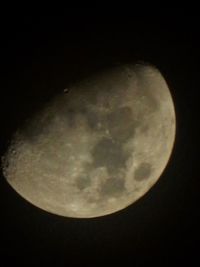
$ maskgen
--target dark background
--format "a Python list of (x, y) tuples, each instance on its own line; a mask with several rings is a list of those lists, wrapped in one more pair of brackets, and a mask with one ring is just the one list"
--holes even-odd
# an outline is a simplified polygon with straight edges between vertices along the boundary
[(105, 10), (81, 8), (64, 10), (63, 14), (49, 15), (15, 11), (4, 14), (1, 18), (1, 59), (2, 71), (0, 99), (0, 143), (1, 155), (5, 152), (13, 131), (23, 123), (24, 119), (52, 96), (74, 82), (100, 69), (122, 63), (138, 61), (146, 61), (158, 67), (168, 82), (175, 105), (177, 120), (177, 130), (175, 146), (169, 164), (157, 184), (142, 198), (133, 205), (112, 215), (93, 219), (73, 219), (56, 216), (38, 209), (22, 199), (6, 182), (1, 173), (0, 189), (0, 266), (50, 266), (105, 266), (105, 264), (138, 266), (147, 265), (172, 266), (185, 264), (192, 266), (198, 261), (199, 231), (199, 195), (200, 189), (198, 165), (199, 153), (197, 146), (199, 131), (198, 105), (199, 101), (199, 33), (198, 16), (186, 9), (160, 9), (154, 13), (132, 8), (124, 10)]

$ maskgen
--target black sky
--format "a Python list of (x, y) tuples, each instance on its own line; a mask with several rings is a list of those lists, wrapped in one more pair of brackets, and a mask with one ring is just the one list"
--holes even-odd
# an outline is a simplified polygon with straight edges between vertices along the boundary
[(147, 10), (139, 13), (133, 10), (104, 11), (89, 9), (70, 9), (61, 15), (28, 14), (10, 13), (3, 16), (1, 26), (1, 59), (2, 71), (0, 103), (0, 147), (2, 156), (7, 147), (9, 139), (13, 131), (23, 123), (24, 119), (52, 96), (70, 84), (102, 68), (122, 63), (137, 61), (146, 61), (157, 66), (163, 74), (169, 85), (175, 105), (177, 120), (177, 132), (175, 146), (170, 161), (161, 178), (148, 194), (131, 206), (124, 210), (109, 216), (87, 220), (70, 219), (57, 216), (47, 213), (33, 206), (22, 199), (6, 182), (1, 173), (0, 186), (0, 243), (0, 266), (24, 266), (50, 266), (104, 266), (109, 263), (125, 266), (128, 261), (130, 266), (141, 266), (145, 263), (163, 266), (178, 266), (184, 263), (193, 266), (198, 257), (199, 229), (199, 196), (200, 189), (198, 165), (199, 155), (197, 144), (199, 132), (199, 118), (198, 114), (199, 98), (199, 28), (197, 15), (182, 9), (165, 10), (161, 9), (153, 14)]

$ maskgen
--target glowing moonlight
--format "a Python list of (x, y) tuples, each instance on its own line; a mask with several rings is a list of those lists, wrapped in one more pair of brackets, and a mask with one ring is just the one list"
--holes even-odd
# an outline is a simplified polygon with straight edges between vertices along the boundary
[(3, 159), (4, 175), (11, 186), (28, 201), (44, 210), (60, 215), (70, 217), (98, 217), (118, 211), (128, 206), (144, 195), (157, 181), (164, 169), (168, 161), (173, 147), (175, 136), (175, 115), (173, 103), (167, 84), (158, 70), (152, 66), (144, 65), (124, 65), (98, 74), (71, 87), (67, 94), (61, 94), (54, 99), (39, 112), (21, 129), (16, 132), (9, 149)]

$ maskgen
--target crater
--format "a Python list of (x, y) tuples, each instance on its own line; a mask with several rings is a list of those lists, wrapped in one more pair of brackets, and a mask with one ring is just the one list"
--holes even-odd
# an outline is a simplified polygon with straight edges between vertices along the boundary
[(143, 124), (145, 125), (142, 125), (140, 129), (142, 133), (147, 133), (149, 131), (150, 127), (148, 124)]
[(147, 96), (147, 103), (148, 107), (151, 112), (158, 112), (159, 108), (160, 108), (160, 104), (156, 98), (154, 98), (156, 97), (151, 94), (153, 93), (149, 93)]
[(145, 106), (146, 112), (151, 113), (158, 112), (160, 108), (160, 103), (152, 93), (148, 90), (144, 93), (145, 92), (140, 92), (140, 94), (141, 100), (144, 106)]
[(86, 116), (87, 112), (87, 108), (83, 105), (78, 107), (77, 106), (71, 107), (70, 106), (67, 110), (68, 125), (72, 128), (76, 126), (80, 126), (79, 125), (77, 121), (78, 117), (80, 114), (84, 116)]
[(151, 167), (150, 163), (142, 162), (135, 171), (134, 174), (134, 179), (137, 181), (141, 181), (149, 178), (152, 170), (152, 165)]
[(93, 161), (94, 168), (95, 167), (102, 167), (102, 166), (106, 167), (109, 174), (113, 174), (121, 168), (125, 167), (125, 164), (129, 156), (129, 153), (124, 151), (119, 143), (114, 142), (112, 139), (104, 137), (95, 145), (92, 151)]
[(99, 123), (103, 124), (103, 122), (101, 116), (95, 112), (89, 112), (88, 110), (86, 117), (87, 117), (87, 121), (89, 126), (92, 130), (99, 130)]
[(128, 107), (122, 107), (108, 114), (106, 118), (107, 123), (107, 127), (109, 131), (112, 138), (119, 142), (124, 142), (128, 139), (134, 136), (135, 130), (137, 126), (138, 128), (138, 123), (134, 120), (131, 107), (126, 106)]
[(120, 178), (113, 177), (108, 179), (107, 179), (102, 186), (100, 192), (102, 196), (107, 197), (113, 196), (117, 196), (121, 195), (124, 191), (125, 189), (126, 191), (125, 186), (124, 179)]
[(86, 188), (91, 185), (91, 180), (89, 176), (87, 175), (83, 175), (79, 176), (76, 180), (76, 185), (78, 189), (82, 190)]
[(153, 108), (153, 110), (158, 110), (160, 107), (160, 103), (156, 98), (156, 97), (151, 94), (150, 98), (151, 104), (151, 105)]

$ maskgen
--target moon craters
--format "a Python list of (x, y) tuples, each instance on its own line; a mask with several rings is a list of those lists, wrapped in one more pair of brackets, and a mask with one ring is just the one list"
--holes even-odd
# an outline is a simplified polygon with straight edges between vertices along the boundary
[(126, 106), (115, 110), (109, 113), (106, 118), (109, 132), (110, 132), (111, 137), (117, 141), (121, 142), (125, 142), (128, 139), (132, 137), (133, 137), (135, 130), (136, 126), (137, 126), (135, 121), (133, 117), (131, 108), (127, 106)]
[(86, 188), (91, 185), (91, 179), (88, 174), (83, 174), (85, 175), (80, 175), (76, 180), (76, 185), (79, 190), (82, 190)]
[(129, 155), (129, 154), (122, 149), (122, 145), (118, 143), (115, 143), (112, 139), (105, 137), (103, 137), (94, 147), (92, 151), (93, 163), (94, 167), (96, 168), (104, 166), (106, 167), (109, 174), (113, 174), (114, 173), (120, 168), (124, 167), (127, 159), (128, 159)]
[(100, 192), (102, 197), (108, 197), (112, 196), (113, 197), (118, 196), (124, 192), (124, 190), (126, 190), (125, 186), (125, 182), (123, 178), (119, 177), (111, 177), (105, 181), (101, 187), (101, 191)]

